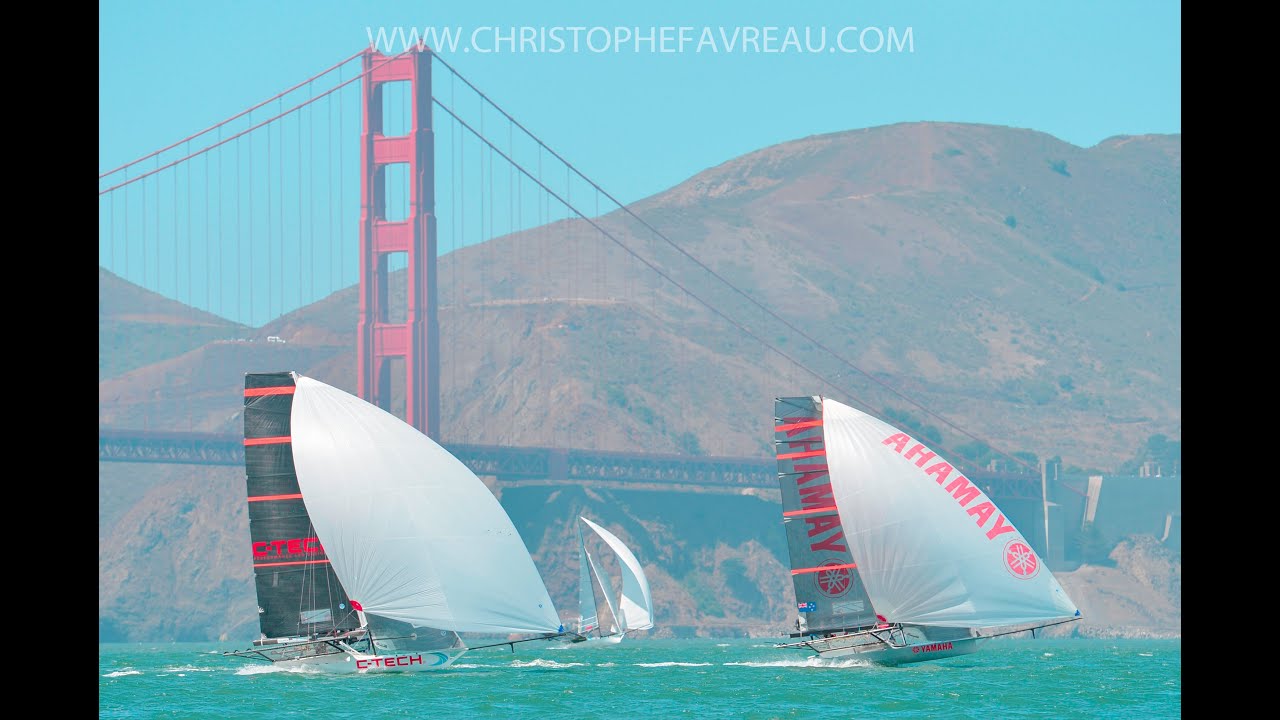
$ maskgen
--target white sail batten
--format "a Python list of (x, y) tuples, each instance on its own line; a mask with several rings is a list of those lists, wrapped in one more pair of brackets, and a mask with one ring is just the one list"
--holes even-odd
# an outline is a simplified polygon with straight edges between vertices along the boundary
[(627, 631), (653, 628), (652, 602), (649, 584), (638, 559), (618, 537), (586, 518), (580, 518), (608, 544), (618, 557), (623, 581), (621, 594), (619, 601), (622, 628)]
[(298, 376), (291, 415), (293, 452), (299, 485), (322, 545), (350, 598), (360, 603), (364, 611), (412, 624), (462, 632), (553, 633), (560, 630), (558, 615), (525, 544), (496, 498), (467, 467), (427, 436), (382, 409), (314, 379)]
[(980, 628), (1043, 622), (1073, 617), (1079, 612), (1050, 571), (1000, 509), (959, 471), (906, 433), (856, 409), (823, 398), (824, 443), (834, 497), (852, 555), (876, 610), (893, 622)]

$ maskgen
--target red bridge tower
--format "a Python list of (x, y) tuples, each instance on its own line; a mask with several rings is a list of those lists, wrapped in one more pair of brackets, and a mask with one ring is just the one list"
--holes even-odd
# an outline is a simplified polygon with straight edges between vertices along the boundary
[[(432, 128), (431, 51), (427, 48), (389, 57), (370, 48), (363, 54), (363, 115), (361, 157), (362, 170), (358, 342), (358, 396), (390, 411), (393, 380), (392, 359), (403, 358), (405, 405), (404, 420), (433, 439), (439, 439), (439, 336), (437, 316), (437, 245), (434, 206), (434, 134)], [(383, 87), (392, 82), (409, 82), (412, 114), (409, 130), (404, 136), (384, 136)], [(407, 255), (407, 294), (405, 322), (392, 322), (389, 316), (389, 258), (398, 252)], [(409, 211), (405, 219), (387, 220), (387, 166), (407, 164)]]

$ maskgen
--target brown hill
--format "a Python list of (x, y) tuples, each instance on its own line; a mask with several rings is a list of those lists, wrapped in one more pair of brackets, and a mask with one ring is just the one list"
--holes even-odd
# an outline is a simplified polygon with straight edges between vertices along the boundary
[(183, 304), (137, 286), (100, 267), (99, 272), (99, 380), (167, 359), (217, 339), (234, 338), (243, 330), (243, 326)]
[[(945, 449), (970, 439), (890, 391), (895, 389), (1001, 449), (1061, 456), (1068, 465), (1113, 469), (1156, 433), (1180, 439), (1180, 136), (1117, 137), (1085, 150), (1036, 132), (991, 126), (920, 122), (812, 137), (761, 150), (723, 164), (633, 206), (642, 219), (793, 326), (773, 319), (630, 217), (618, 211), (597, 221), (607, 232), (729, 318), (711, 311), (582, 221), (555, 223), (451, 252), (439, 262), (443, 441), (759, 456), (769, 453), (772, 397), (825, 392), (870, 410), (904, 410), (942, 431)], [(101, 425), (238, 432), (243, 372), (293, 369), (353, 391), (356, 294), (350, 287), (251, 333), (256, 342), (213, 342), (159, 349), (148, 363), (110, 359), (151, 349), (145, 333), (123, 346), (100, 340), (100, 362), (121, 367), (100, 380)], [(240, 516), (243, 488), (230, 482), (218, 503), (201, 496), (200, 471), (138, 472), (104, 465), (100, 471), (100, 557), (107, 633), (137, 639), (179, 624), (172, 613), (143, 620), (133, 610), (141, 582), (173, 582), (177, 602), (204, 609), (205, 628), (239, 632), (238, 613), (205, 602), (212, 576), (184, 576), (173, 552), (196, 521), (222, 527), (209, 541), (234, 548), (248, 535), (222, 522)], [(687, 540), (689, 529), (671, 523), (672, 506), (632, 500), (599, 514), (608, 523), (632, 518), (635, 539), (654, 534), (653, 555), (637, 549), (665, 603), (658, 624), (714, 628), (718, 605), (735, 627), (779, 621), (787, 581), (774, 517), (762, 512), (749, 538)], [(546, 498), (544, 519), (520, 527), (558, 594), (573, 580), (560, 572), (572, 510)], [(237, 561), (205, 569), (253, 601), (246, 569)], [(100, 325), (132, 291), (100, 287)], [(720, 531), (723, 508), (707, 497), (701, 525)], [(144, 519), (164, 515), (163, 543), (141, 536)], [(189, 513), (171, 513), (177, 502), (192, 503)], [(287, 344), (261, 342), (276, 334)]]

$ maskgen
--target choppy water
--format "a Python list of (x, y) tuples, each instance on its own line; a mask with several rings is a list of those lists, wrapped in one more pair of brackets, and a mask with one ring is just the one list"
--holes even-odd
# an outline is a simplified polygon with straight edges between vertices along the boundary
[(1001, 718), (1181, 718), (1181, 640), (1005, 639), (992, 640), (978, 654), (893, 668), (870, 666), (852, 660), (819, 660), (803, 651), (775, 649), (771, 640), (627, 640), (621, 644), (596, 647), (535, 643), (470, 652), (445, 671), (354, 676), (289, 672), (219, 654), (240, 644), (173, 644), (99, 645), (99, 717), (104, 718), (407, 718), (670, 718)]

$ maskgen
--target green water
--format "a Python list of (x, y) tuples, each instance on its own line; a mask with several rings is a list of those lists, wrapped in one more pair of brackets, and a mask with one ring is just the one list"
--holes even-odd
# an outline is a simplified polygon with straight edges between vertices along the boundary
[(997, 639), (973, 655), (894, 668), (868, 666), (851, 660), (819, 660), (804, 651), (775, 649), (771, 640), (627, 640), (621, 644), (596, 647), (534, 643), (471, 652), (445, 671), (371, 675), (335, 675), (289, 672), (219, 654), (242, 646), (230, 644), (173, 644), (99, 645), (99, 718), (498, 718), (502, 719), (555, 717), (624, 720), (630, 718), (984, 718), (1181, 718), (1181, 640)]

